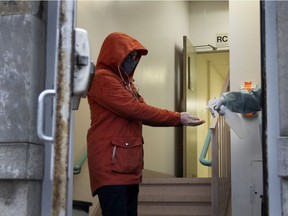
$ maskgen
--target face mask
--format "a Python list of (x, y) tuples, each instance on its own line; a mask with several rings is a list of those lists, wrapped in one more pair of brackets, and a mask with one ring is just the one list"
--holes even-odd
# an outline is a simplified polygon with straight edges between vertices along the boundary
[(126, 57), (121, 66), (122, 68), (128, 76), (130, 75), (135, 68), (140, 58), (138, 57), (140, 56), (138, 56), (136, 51), (131, 52), (127, 57)]

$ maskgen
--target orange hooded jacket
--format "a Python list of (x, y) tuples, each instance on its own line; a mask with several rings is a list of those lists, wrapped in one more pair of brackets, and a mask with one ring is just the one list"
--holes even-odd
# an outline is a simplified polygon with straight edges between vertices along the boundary
[(134, 70), (128, 78), (121, 69), (120, 71), (120, 66), (127, 55), (131, 52), (136, 50), (142, 55), (146, 55), (148, 52), (137, 40), (126, 34), (115, 32), (107, 36), (102, 45), (96, 64), (95, 74), (88, 95), (91, 117), (91, 125), (88, 131), (87, 138), (88, 160), (91, 190), (93, 197), (97, 194), (97, 189), (105, 185), (118, 185), (139, 184), (141, 180), (141, 173), (144, 166), (143, 159), (143, 149), (142, 124), (153, 126), (176, 126), (180, 125), (180, 113), (157, 108), (146, 104), (135, 88), (132, 81)]

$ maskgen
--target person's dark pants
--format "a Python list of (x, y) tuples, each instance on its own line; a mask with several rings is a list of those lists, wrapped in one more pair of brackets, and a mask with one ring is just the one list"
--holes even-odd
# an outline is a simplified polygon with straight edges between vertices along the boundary
[(101, 209), (102, 211), (102, 215), (105, 216), (137, 216), (138, 195), (139, 191), (139, 185), (114, 185), (110, 186), (104, 186), (98, 189), (97, 191)]

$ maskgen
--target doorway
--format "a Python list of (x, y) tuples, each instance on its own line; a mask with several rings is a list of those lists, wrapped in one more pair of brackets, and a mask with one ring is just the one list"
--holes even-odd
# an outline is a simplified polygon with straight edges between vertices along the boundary
[[(223, 50), (219, 51), (215, 50), (202, 52), (197, 50), (197, 46), (193, 46), (193, 45), (188, 37), (184, 35), (183, 40), (183, 76), (182, 87), (183, 96), (181, 100), (182, 102), (182, 110), (193, 113), (197, 116), (201, 116), (207, 123), (204, 127), (184, 127), (183, 134), (183, 177), (211, 177), (211, 172), (210, 168), (199, 163), (199, 158), (207, 135), (211, 117), (210, 113), (206, 107), (210, 99), (219, 97), (224, 83), (229, 71), (229, 50)], [(209, 149), (207, 156), (207, 159), (211, 159), (211, 153)]]

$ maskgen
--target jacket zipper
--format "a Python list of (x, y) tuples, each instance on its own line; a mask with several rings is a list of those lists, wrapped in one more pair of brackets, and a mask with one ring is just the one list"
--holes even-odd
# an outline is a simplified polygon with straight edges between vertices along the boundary
[(112, 162), (114, 162), (116, 151), (117, 146), (115, 144), (113, 148), (112, 158)]

